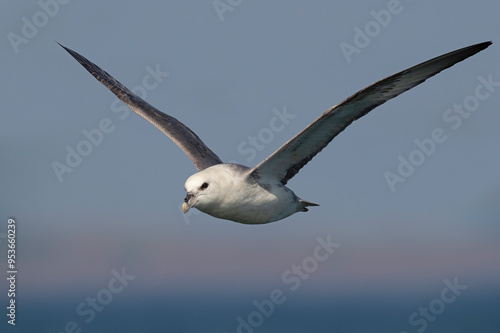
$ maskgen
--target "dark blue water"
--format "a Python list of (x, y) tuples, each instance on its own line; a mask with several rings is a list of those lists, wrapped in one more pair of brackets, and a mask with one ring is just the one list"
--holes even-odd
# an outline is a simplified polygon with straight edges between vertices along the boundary
[(2, 332), (142, 332), (239, 332), (243, 333), (258, 332), (335, 332), (342, 333), (369, 332), (373, 333), (428, 332), (469, 332), (496, 333), (500, 332), (500, 294), (491, 295), (485, 294), (480, 297), (463, 295), (444, 309), (436, 308), (443, 313), (431, 317), (432, 321), (419, 317), (418, 325), (411, 325), (408, 320), (409, 316), (418, 309), (429, 305), (429, 298), (414, 296), (387, 297), (382, 294), (377, 296), (355, 297), (331, 295), (327, 297), (306, 297), (293, 295), (283, 303), (274, 305), (272, 311), (264, 306), (265, 315), (252, 303), (255, 298), (250, 295), (224, 296), (226, 297), (204, 295), (187, 297), (170, 295), (155, 296), (127, 295), (119, 295), (99, 311), (88, 310), (92, 307), (83, 307), (87, 311), (85, 315), (77, 314), (76, 309), (78, 305), (86, 300), (87, 294), (47, 297), (43, 299), (32, 300), (18, 299), (18, 309), (15, 329), (6, 324), (5, 314), (0, 326)]

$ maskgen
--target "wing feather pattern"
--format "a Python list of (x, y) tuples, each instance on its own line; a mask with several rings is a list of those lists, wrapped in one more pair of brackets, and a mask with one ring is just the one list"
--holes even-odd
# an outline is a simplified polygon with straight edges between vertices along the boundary
[(258, 165), (249, 170), (249, 174), (257, 179), (263, 176), (279, 179), (284, 185), (336, 136), (355, 120), (365, 115), (378, 106), (423, 82), (430, 77), (488, 47), (492, 42), (485, 42), (457, 50), (432, 59), (383, 79), (363, 89), (325, 112), (317, 119)]
[(217, 155), (210, 150), (195, 133), (182, 123), (175, 118), (160, 111), (135, 94), (106, 72), (90, 61), (76, 52), (58, 43), (62, 47), (99, 81), (110, 90), (121, 100), (130, 107), (130, 109), (147, 120), (169, 137), (181, 148), (194, 164), (196, 168), (200, 171), (213, 165), (222, 164), (222, 162)]

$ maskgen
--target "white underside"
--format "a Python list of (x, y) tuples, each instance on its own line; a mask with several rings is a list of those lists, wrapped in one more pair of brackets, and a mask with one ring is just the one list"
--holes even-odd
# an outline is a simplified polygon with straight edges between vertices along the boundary
[(269, 192), (265, 189), (257, 184), (246, 184), (236, 190), (233, 188), (232, 196), (229, 196), (217, 206), (205, 207), (196, 207), (206, 213), (215, 217), (234, 221), (242, 223), (255, 224), (261, 224), (276, 221), (292, 215), (298, 211), (298, 199), (292, 191), (285, 187), (272, 186)]

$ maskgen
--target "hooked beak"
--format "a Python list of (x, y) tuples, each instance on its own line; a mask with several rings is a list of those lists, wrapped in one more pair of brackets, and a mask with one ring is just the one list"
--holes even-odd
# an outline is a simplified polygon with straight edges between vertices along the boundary
[(187, 213), (192, 206), (196, 203), (196, 198), (194, 194), (189, 192), (188, 192), (186, 196), (182, 205), (182, 211), (185, 213)]

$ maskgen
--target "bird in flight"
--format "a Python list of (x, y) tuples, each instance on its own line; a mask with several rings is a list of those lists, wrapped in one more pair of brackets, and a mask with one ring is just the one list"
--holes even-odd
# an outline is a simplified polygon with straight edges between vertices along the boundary
[(407, 69), (379, 81), (361, 90), (345, 100), (327, 110), (317, 119), (264, 160), (252, 168), (237, 164), (224, 162), (191, 130), (175, 118), (160, 111), (135, 94), (98, 66), (76, 52), (60, 44), (65, 50), (99, 81), (110, 90), (136, 113), (146, 119), (173, 140), (193, 162), (198, 171), (187, 179), (185, 183), (186, 195), (181, 207), (184, 213), (193, 208), (215, 217), (246, 224), (263, 224), (283, 219), (297, 212), (308, 212), (308, 207), (319, 205), (302, 199), (285, 185), (293, 177), (336, 136), (355, 120), (365, 115), (378, 106), (423, 82), (430, 77), (451, 66), (487, 48), (492, 42), (484, 42), (450, 52)]

